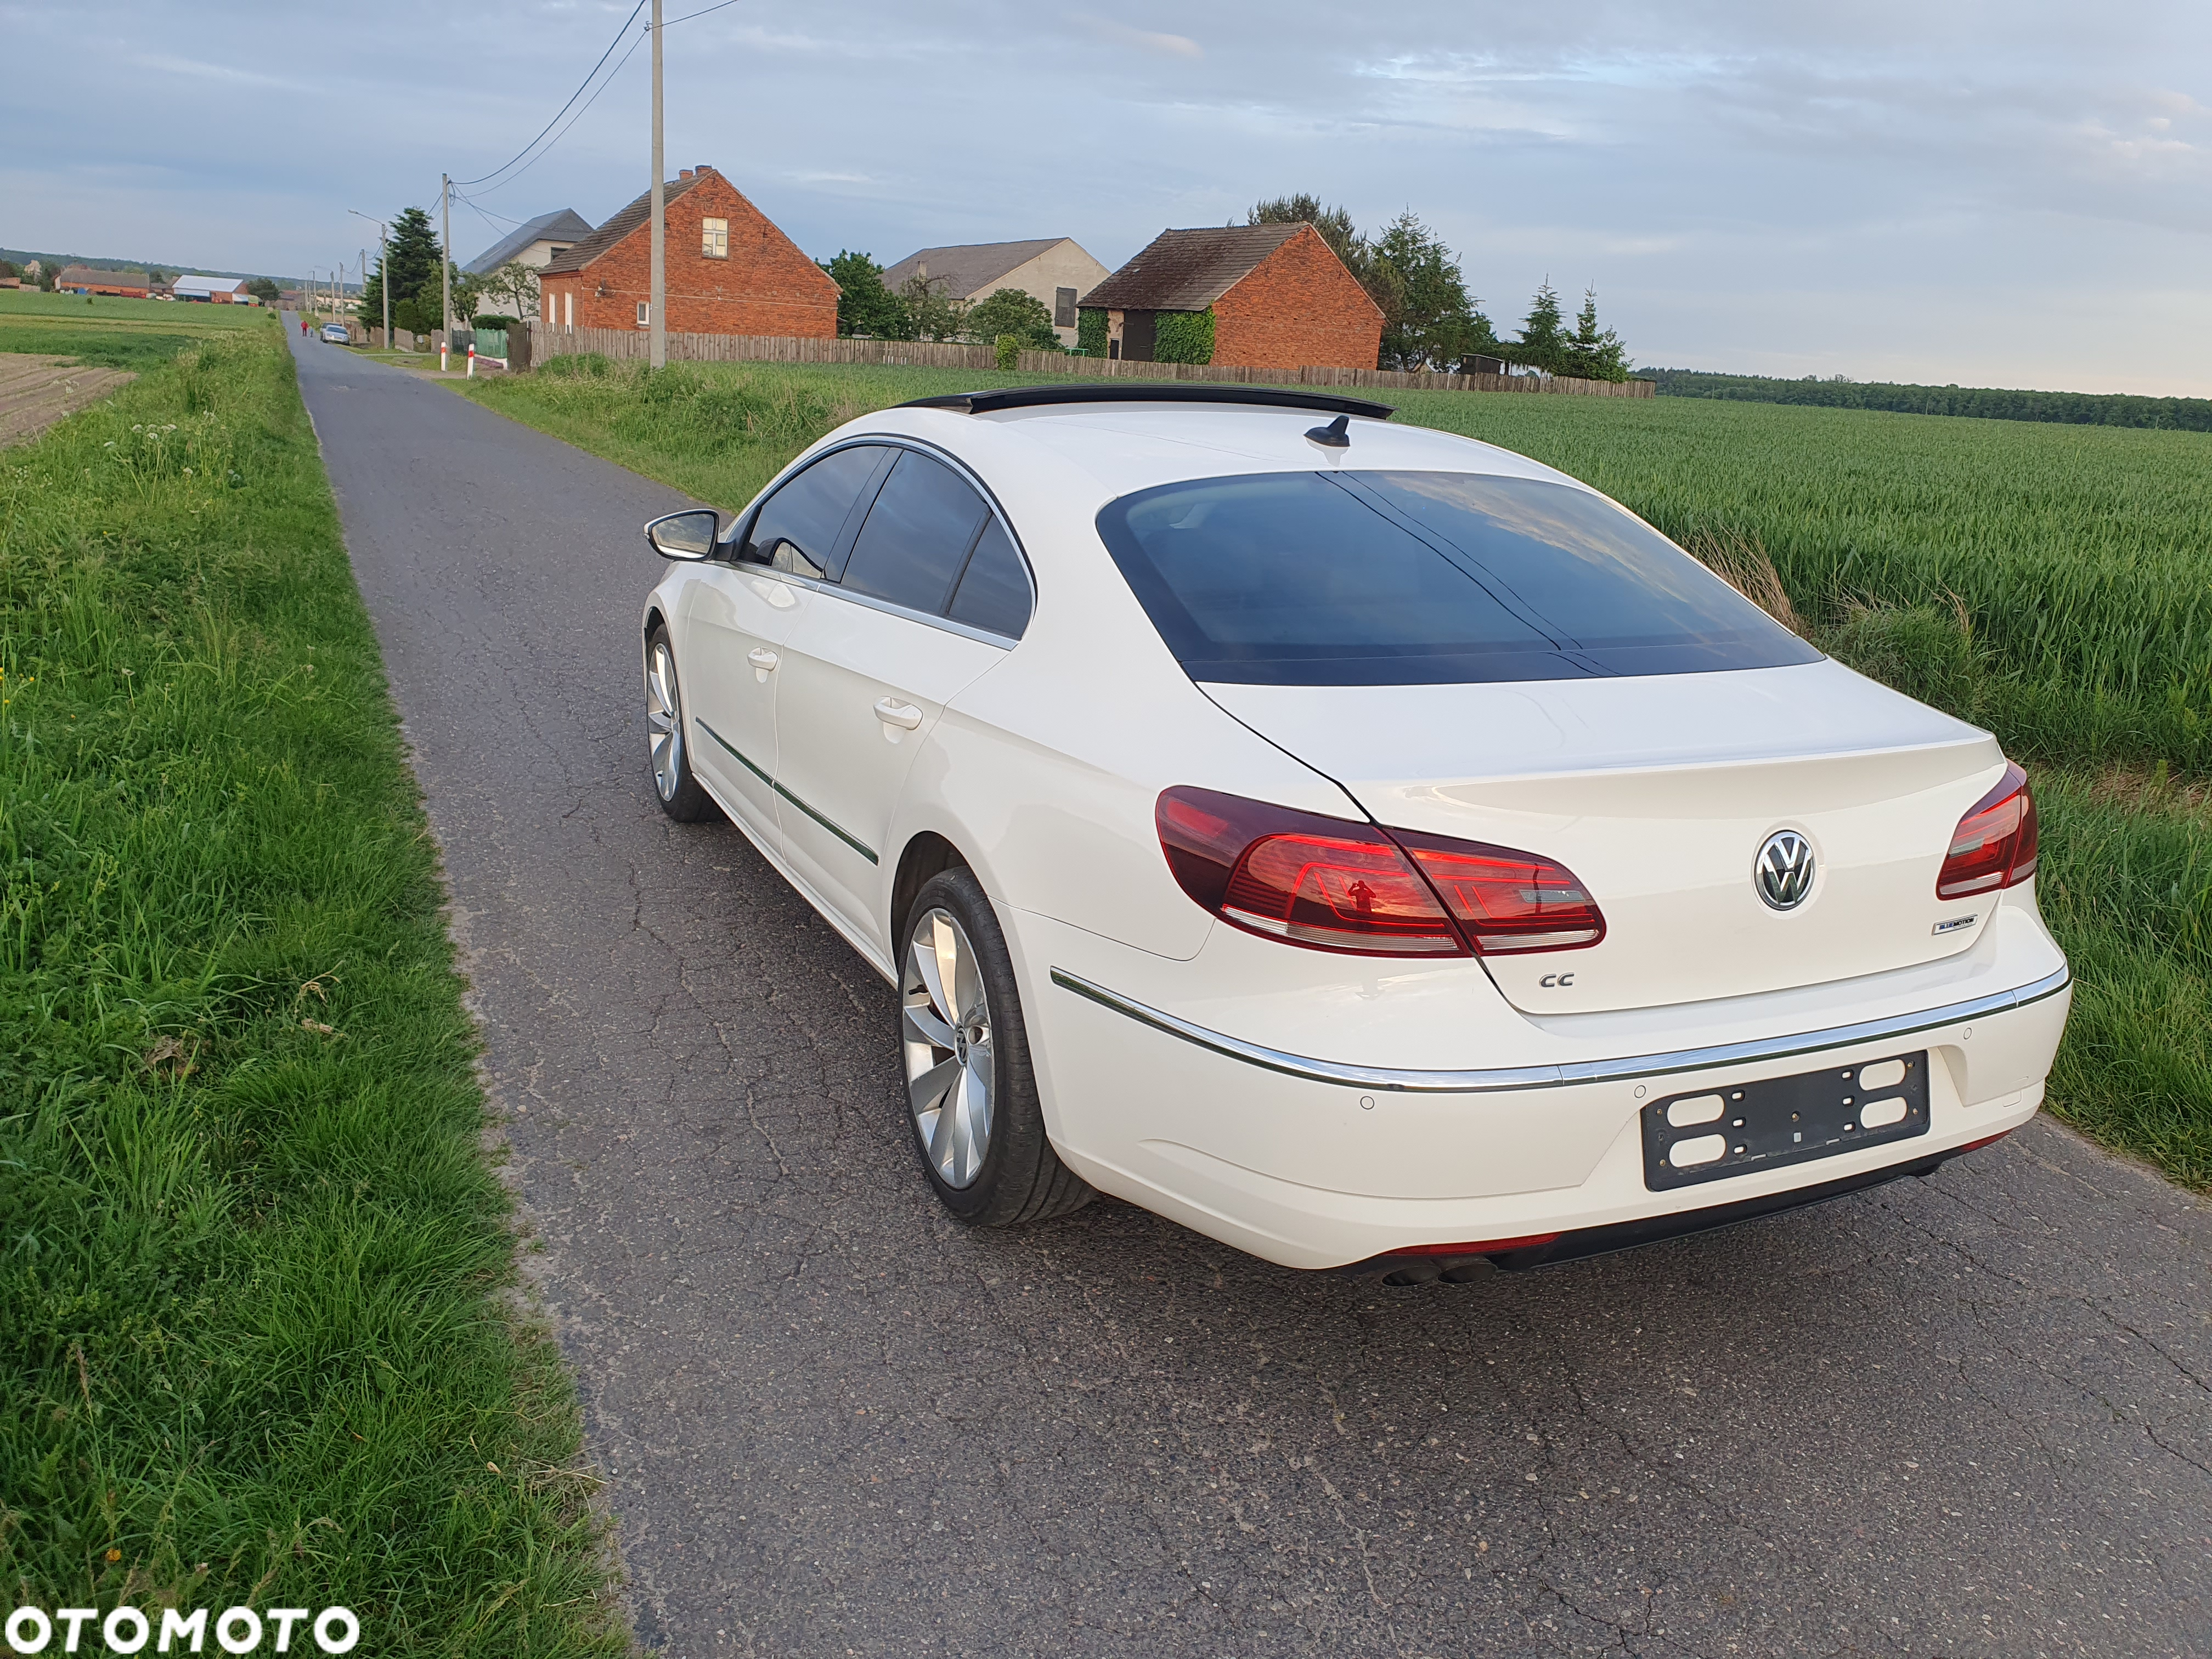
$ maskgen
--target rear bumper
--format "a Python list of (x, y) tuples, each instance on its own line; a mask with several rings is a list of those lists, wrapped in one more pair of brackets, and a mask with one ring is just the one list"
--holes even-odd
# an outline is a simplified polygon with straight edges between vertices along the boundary
[(2001, 1137), (2002, 1130), (1961, 1146), (1847, 1177), (1752, 1198), (1565, 1232), (1546, 1241), (1515, 1241), (1506, 1249), (1458, 1253), (1388, 1254), (1340, 1267), (1339, 1273), (1386, 1274), (1395, 1283), (1419, 1283), (1439, 1278), (1459, 1281), (1486, 1270), (1525, 1271), (1611, 1254), (1650, 1243), (1719, 1230), (1876, 1188), (1905, 1177), (1928, 1176), (1949, 1161)]
[[(1914, 1006), (1860, 985), (1832, 1006), (1840, 1018), (1747, 1036), (1741, 1021), (1695, 1042), (1696, 1006), (1681, 1010), (1665, 1048), (1582, 1054), (1526, 1024), (1508, 1060), (1552, 1047), (1555, 1057), (1485, 1068), (1401, 1068), (1312, 1058), (1349, 1050), (1377, 1018), (1356, 992), (1314, 999), (1310, 1042), (1258, 1043), (1173, 1011), (1169, 994), (1201, 964), (1169, 964), (1042, 919), (1003, 909), (1025, 988), (1025, 1010), (1055, 1148), (1091, 1184), (1282, 1266), (1335, 1269), (1437, 1244), (1559, 1235), (1545, 1245), (1499, 1252), (1500, 1266), (1534, 1266), (1744, 1219), (1925, 1170), (2033, 1116), (2070, 1002), (2070, 979), (2039, 922), (2021, 921), (2010, 959), (1989, 961), (1961, 982), (1968, 995), (1919, 996)], [(1665, 1192), (1646, 1187), (1639, 1115), (1645, 1100), (1924, 1050), (1930, 1056), (1926, 1134)], [(1127, 983), (1152, 980), (1151, 998), (1115, 986), (1116, 973)], [(1475, 1053), (1503, 1048), (1486, 1033)]]

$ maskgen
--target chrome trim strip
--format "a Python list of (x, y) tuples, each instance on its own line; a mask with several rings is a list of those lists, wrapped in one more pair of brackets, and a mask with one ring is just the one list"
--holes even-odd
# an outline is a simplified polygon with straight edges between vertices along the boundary
[(781, 796), (873, 865), (879, 863), (877, 854), (775, 780), (729, 742), (703, 720), (693, 716), (695, 723), (718, 744)]
[(1050, 969), (1054, 983), (1139, 1022), (1219, 1054), (1289, 1076), (1326, 1084), (1418, 1093), (1482, 1093), (1559, 1087), (1638, 1079), (1787, 1057), (1932, 1030), (1967, 1019), (2015, 1010), (2057, 995), (2070, 984), (2070, 969), (2065, 967), (2024, 987), (1914, 1013), (1784, 1036), (1608, 1060), (1520, 1067), (1461, 1071), (1416, 1071), (1350, 1065), (1296, 1055), (1225, 1036), (1129, 1000), (1061, 969)]
[(718, 744), (764, 783), (774, 788), (774, 781), (769, 775), (725, 738), (702, 719), (694, 716), (694, 722)]

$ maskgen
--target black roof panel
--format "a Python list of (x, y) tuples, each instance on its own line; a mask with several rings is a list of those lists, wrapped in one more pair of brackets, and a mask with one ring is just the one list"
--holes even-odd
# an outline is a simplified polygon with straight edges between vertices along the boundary
[(972, 414), (1047, 405), (1118, 403), (1157, 403), (1274, 407), (1387, 419), (1394, 413), (1394, 406), (1317, 389), (1300, 390), (1237, 385), (1180, 382), (1131, 382), (1116, 380), (983, 390), (911, 399), (898, 407), (937, 408)]

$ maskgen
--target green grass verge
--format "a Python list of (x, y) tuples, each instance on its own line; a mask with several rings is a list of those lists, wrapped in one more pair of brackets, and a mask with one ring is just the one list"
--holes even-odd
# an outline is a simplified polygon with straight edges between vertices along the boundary
[(61, 355), (84, 365), (143, 371), (166, 364), (202, 339), (234, 337), (242, 331), (266, 325), (270, 313), (257, 307), (207, 305), (0, 289), (0, 352)]
[(317, 450), (276, 325), (264, 319), (210, 340), (0, 459), (0, 1604), (352, 1607), (364, 1621), (363, 1652), (564, 1655), (626, 1651), (609, 1599), (571, 1390), (554, 1346), (516, 1316), (508, 1201), (479, 1143), (486, 1121), (430, 844)]
[[(2112, 1146), (2149, 1157), (2179, 1181), (2212, 1188), (2212, 816), (2169, 788), (2106, 786), (2112, 768), (2142, 777), (2212, 774), (2212, 442), (2202, 434), (2051, 426), (1692, 399), (1638, 400), (1434, 392), (1394, 394), (1402, 418), (1492, 441), (1589, 479), (1724, 568), (1779, 581), (1807, 634), (1853, 666), (1997, 732), (2009, 751), (2036, 762), (2045, 844), (2042, 904), (2078, 972), (2075, 1015), (2050, 1088), (2053, 1109)], [(1036, 377), (915, 367), (678, 364), (657, 375), (596, 359), (559, 359), (539, 374), (470, 382), (465, 395), (706, 501), (739, 508), (807, 442), (852, 416), (915, 397)]]

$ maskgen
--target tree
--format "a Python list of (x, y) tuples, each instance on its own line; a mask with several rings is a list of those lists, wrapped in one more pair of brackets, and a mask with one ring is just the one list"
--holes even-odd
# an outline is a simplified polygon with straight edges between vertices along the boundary
[(1391, 295), (1395, 304), (1387, 307), (1379, 360), (1382, 368), (1451, 371), (1468, 356), (1493, 348), (1496, 341), (1491, 324), (1468, 294), (1458, 260), (1439, 236), (1407, 208), (1370, 246), (1377, 283)]
[(1024, 349), (1057, 350), (1060, 343), (1048, 309), (1040, 300), (1019, 289), (1000, 288), (967, 310), (965, 329), (975, 339), (991, 343), (1006, 335), (1016, 337)]
[(12, 262), (0, 258), (0, 278), (20, 278), (21, 273)]
[[(388, 276), (395, 326), (416, 329), (416, 325), (399, 319), (402, 304), (420, 295), (427, 286), (430, 291), (433, 315), (439, 314), (438, 280), (442, 265), (441, 251), (427, 210), (418, 206), (404, 210), (392, 222), (388, 246), (362, 293), (362, 314), (381, 316), (385, 288)], [(456, 314), (462, 314), (456, 294)], [(434, 321), (426, 326), (436, 328), (442, 323)]]
[[(450, 271), (452, 313), (458, 326), (467, 326), (469, 319), (479, 309), (479, 302), (486, 290), (486, 278), (464, 270), (454, 265)], [(435, 313), (442, 316), (442, 290), (434, 276), (424, 297)]]
[(520, 260), (509, 260), (483, 279), (483, 294), (504, 304), (518, 317), (534, 317), (539, 309), (539, 283), (536, 270)]
[(836, 327), (838, 334), (885, 339), (912, 338), (908, 314), (881, 280), (883, 269), (867, 253), (840, 249), (838, 255), (821, 265), (840, 289)]
[(1612, 330), (1599, 331), (1594, 289), (1586, 289), (1584, 301), (1577, 315), (1576, 332), (1566, 343), (1565, 350), (1565, 373), (1583, 378), (1625, 382), (1631, 365), (1619, 336)]
[(276, 304), (281, 297), (281, 291), (274, 280), (266, 276), (256, 276), (246, 283), (246, 291), (270, 306)]
[(965, 305), (949, 297), (941, 281), (915, 276), (902, 284), (896, 297), (904, 311), (908, 331), (901, 337), (942, 342), (957, 338), (963, 332)]
[(1506, 348), (1504, 354), (1511, 361), (1555, 375), (1568, 370), (1569, 346), (1558, 295), (1547, 278), (1533, 298), (1531, 310), (1523, 321), (1519, 339)]

